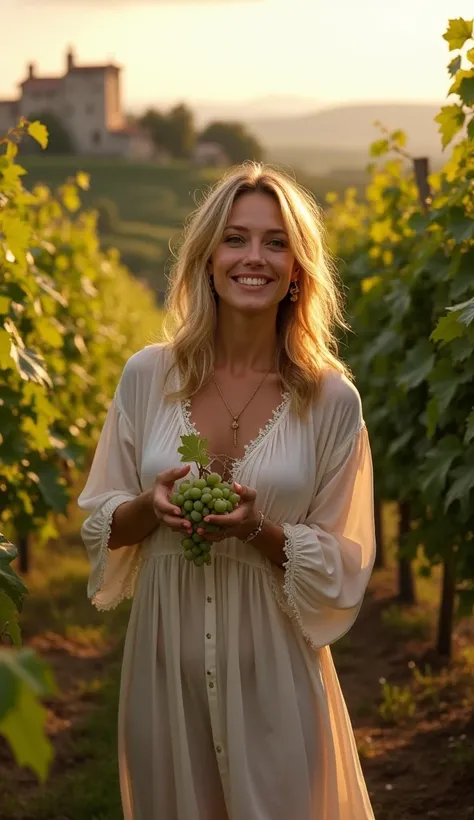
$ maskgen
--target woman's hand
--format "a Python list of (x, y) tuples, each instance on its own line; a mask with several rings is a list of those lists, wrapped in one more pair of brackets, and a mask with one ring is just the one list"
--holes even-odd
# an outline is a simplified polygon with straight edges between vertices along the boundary
[(208, 541), (216, 542), (221, 541), (225, 538), (232, 537), (243, 539), (256, 529), (260, 520), (260, 516), (255, 504), (257, 493), (255, 489), (244, 486), (234, 483), (233, 488), (240, 496), (240, 501), (238, 505), (231, 513), (223, 514), (210, 514), (205, 517), (204, 521), (210, 523), (215, 524), (222, 528), (221, 533), (207, 532), (202, 526), (196, 531)]
[(156, 476), (152, 494), (152, 499), (153, 509), (158, 520), (174, 531), (180, 532), (184, 535), (192, 532), (192, 527), (190, 522), (183, 518), (181, 509), (170, 502), (170, 495), (173, 491), (175, 482), (183, 478), (190, 471), (190, 465), (188, 464), (182, 467), (174, 468), (164, 471)]

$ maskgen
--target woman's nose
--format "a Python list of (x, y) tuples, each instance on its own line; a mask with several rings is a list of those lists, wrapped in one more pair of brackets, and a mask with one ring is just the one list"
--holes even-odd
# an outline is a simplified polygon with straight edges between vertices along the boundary
[(254, 265), (264, 264), (264, 262), (261, 243), (258, 239), (254, 242), (249, 243), (245, 260), (245, 264)]

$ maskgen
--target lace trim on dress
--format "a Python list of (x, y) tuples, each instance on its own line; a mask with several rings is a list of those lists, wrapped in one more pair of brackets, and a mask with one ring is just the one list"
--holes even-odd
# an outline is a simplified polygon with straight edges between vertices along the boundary
[(282, 526), (285, 536), (284, 550), (287, 560), (283, 563), (284, 575), (283, 588), (278, 582), (272, 570), (270, 570), (272, 586), (277, 602), (283, 612), (296, 622), (303, 637), (313, 650), (318, 650), (319, 648), (306, 630), (297, 606), (294, 594), (295, 582), (295, 576), (297, 575), (299, 559), (292, 527), (288, 524), (284, 523)]
[[(282, 393), (282, 399), (280, 403), (274, 410), (268, 422), (258, 432), (256, 437), (244, 446), (244, 455), (239, 459), (233, 459), (212, 453), (209, 454), (212, 460), (219, 458), (225, 458), (232, 463), (230, 470), (232, 480), (235, 480), (237, 475), (242, 469), (245, 463), (252, 453), (280, 422), (289, 406), (291, 397), (289, 392), (286, 391)], [(191, 399), (189, 398), (182, 401), (181, 404), (183, 417), (188, 434), (201, 435), (191, 418)]]
[(127, 500), (130, 500), (130, 496), (120, 496), (109, 499), (102, 508), (102, 513), (104, 520), (104, 524), (101, 538), (98, 573), (98, 580), (89, 596), (93, 605), (95, 606), (97, 610), (104, 611), (115, 608), (123, 599), (133, 597), (136, 578), (142, 563), (142, 555), (138, 554), (135, 561), (132, 566), (126, 581), (122, 586), (119, 593), (112, 599), (105, 604), (99, 603), (97, 599), (97, 595), (104, 585), (107, 564), (109, 553), (108, 543), (110, 538), (112, 521), (113, 515), (118, 506)]

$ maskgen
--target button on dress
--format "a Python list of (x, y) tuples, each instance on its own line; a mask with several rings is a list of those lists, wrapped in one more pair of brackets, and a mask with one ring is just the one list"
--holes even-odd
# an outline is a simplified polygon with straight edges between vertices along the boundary
[(358, 614), (372, 570), (375, 554), (372, 459), (359, 393), (351, 382), (332, 369), (324, 374), (321, 391), (304, 421), (292, 411), (287, 393), (269, 421), (233, 467), (233, 479), (257, 489), (257, 507), (285, 530), (285, 568), (276, 567), (252, 544), (229, 538), (212, 546), (212, 565), (199, 567), (184, 560), (181, 535), (160, 524), (142, 543), (109, 551), (108, 542), (114, 509), (152, 487), (157, 473), (180, 464), (180, 435), (197, 432), (191, 421), (188, 402), (170, 402), (163, 389), (180, 385), (168, 345), (150, 344), (130, 357), (124, 367), (104, 423), (87, 481), (77, 503), (88, 513), (80, 531), (91, 563), (87, 594), (98, 609), (111, 609), (125, 598), (133, 597), (123, 656), (118, 725), (120, 786), (125, 820), (374, 820), (350, 722), (329, 647), (349, 630)]

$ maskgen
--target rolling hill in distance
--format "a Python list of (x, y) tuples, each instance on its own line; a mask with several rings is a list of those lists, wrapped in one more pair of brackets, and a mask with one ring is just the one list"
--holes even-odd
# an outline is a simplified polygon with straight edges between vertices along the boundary
[(408, 137), (407, 150), (414, 155), (428, 155), (436, 165), (441, 158), (441, 144), (437, 125), (434, 121), (440, 106), (435, 103), (399, 103), (375, 102), (325, 107), (319, 106), (316, 100), (294, 97), (283, 96), (264, 98), (236, 106), (229, 105), (199, 106), (196, 113), (198, 122), (204, 123), (217, 118), (243, 120), (267, 149), (269, 160), (292, 164), (298, 164), (313, 172), (328, 171), (351, 168), (361, 169), (367, 165), (369, 144), (382, 135), (372, 122), (378, 120), (391, 130), (403, 129)]

